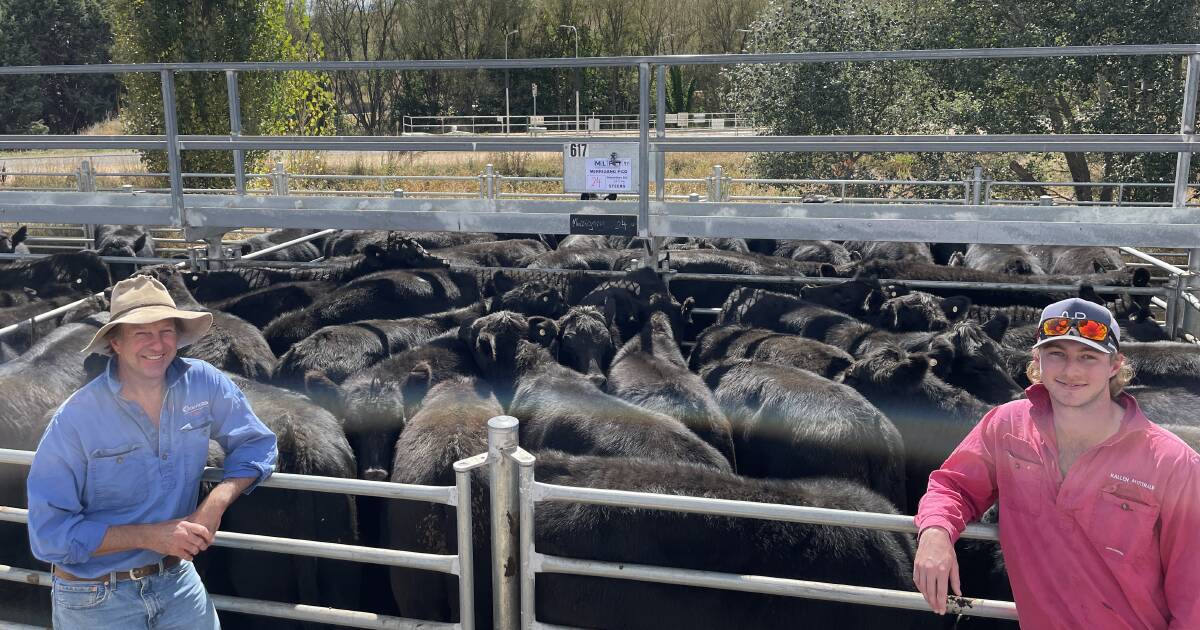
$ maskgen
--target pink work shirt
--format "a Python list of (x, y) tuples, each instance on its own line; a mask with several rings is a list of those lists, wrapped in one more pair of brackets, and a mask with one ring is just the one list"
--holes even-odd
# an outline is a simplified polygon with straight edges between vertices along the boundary
[[(1023, 630), (1200, 629), (1200, 457), (1176, 436), (1147, 420), (1133, 397), (1125, 393), (1117, 400), (1126, 410), (1119, 429), (1113, 436), (1080, 456), (1063, 479), (1058, 466), (1058, 451), (1049, 395), (1040, 383), (1026, 390), (1027, 399), (1010, 402), (989, 411), (940, 468), (932, 473), (915, 520), (918, 528), (943, 527), (955, 542), (968, 522), (975, 521), (999, 498), (1001, 546)], [(962, 584), (968, 596), (972, 585)]]

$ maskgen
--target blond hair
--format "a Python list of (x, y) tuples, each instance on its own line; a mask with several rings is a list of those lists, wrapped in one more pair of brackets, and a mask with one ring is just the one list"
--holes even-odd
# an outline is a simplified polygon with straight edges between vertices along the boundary
[[(1124, 355), (1114, 354), (1110, 361), (1118, 357), (1122, 358), (1122, 364), (1117, 373), (1109, 379), (1109, 392), (1111, 398), (1117, 398), (1134, 378), (1134, 370), (1128, 361), (1124, 359)], [(1039, 349), (1033, 349), (1034, 359), (1027, 365), (1025, 373), (1031, 383), (1041, 383), (1041, 372), (1038, 360)]]

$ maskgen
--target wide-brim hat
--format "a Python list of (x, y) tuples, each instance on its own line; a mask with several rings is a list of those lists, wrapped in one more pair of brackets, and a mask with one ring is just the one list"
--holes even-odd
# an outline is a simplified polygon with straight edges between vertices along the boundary
[(133, 276), (114, 285), (110, 302), (110, 320), (96, 332), (90, 343), (83, 349), (81, 353), (113, 354), (106, 335), (118, 324), (146, 324), (174, 318), (180, 322), (176, 348), (183, 348), (197, 341), (205, 335), (211, 327), (213, 319), (212, 313), (180, 310), (162, 283), (150, 276)]

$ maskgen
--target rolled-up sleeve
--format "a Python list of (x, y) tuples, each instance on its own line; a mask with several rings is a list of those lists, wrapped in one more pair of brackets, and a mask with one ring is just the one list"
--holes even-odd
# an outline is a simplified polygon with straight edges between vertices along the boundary
[(90, 559), (103, 540), (108, 528), (108, 524), (84, 518), (83, 481), (86, 475), (87, 459), (75, 435), (61, 425), (57, 414), (49, 425), (37, 449), (27, 480), (28, 506), (28, 530), (31, 550), (37, 559), (54, 564), (80, 564)]
[(225, 375), (215, 368), (207, 366), (215, 388), (212, 400), (214, 429), (211, 436), (225, 451), (224, 479), (254, 477), (255, 481), (243, 492), (247, 494), (273, 474), (278, 455), (276, 436), (254, 413), (242, 391)]

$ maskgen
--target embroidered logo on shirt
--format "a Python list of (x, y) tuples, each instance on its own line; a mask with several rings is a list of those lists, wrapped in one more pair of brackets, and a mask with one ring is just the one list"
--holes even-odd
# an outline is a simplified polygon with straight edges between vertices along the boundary
[(1126, 483), (1131, 483), (1149, 490), (1154, 490), (1155, 486), (1152, 484), (1126, 476), (1111, 472), (1110, 474), (1110, 478)]
[(184, 405), (181, 410), (186, 414), (191, 414), (198, 411), (202, 410), (209, 405), (209, 401), (202, 401), (192, 405)]

